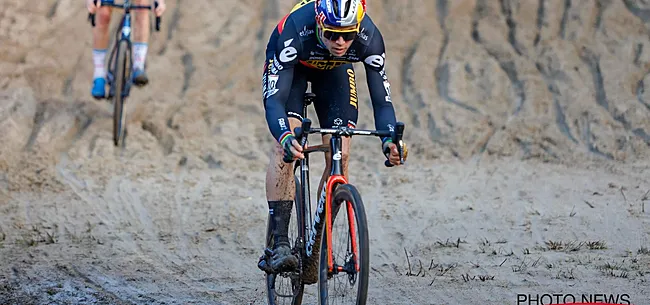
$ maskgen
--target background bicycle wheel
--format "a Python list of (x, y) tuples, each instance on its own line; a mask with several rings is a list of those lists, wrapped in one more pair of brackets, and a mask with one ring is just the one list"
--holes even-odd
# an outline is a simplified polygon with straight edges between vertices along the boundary
[[(518, 294), (591, 293), (629, 294), (632, 304), (648, 299), (650, 225), (649, 163), (650, 103), (647, 74), (650, 60), (646, 7), (643, 1), (440, 1), (406, 0), (398, 2), (368, 1), (368, 10), (387, 41), (387, 70), (397, 114), (406, 124), (405, 139), (410, 149), (407, 167), (385, 169), (378, 139), (354, 139), (350, 179), (363, 195), (369, 224), (371, 263), (369, 302), (375, 304), (440, 304), (515, 303)], [(82, 1), (2, 0), (0, 6), (0, 259), (0, 303), (127, 303), (264, 304), (264, 274), (255, 267), (263, 248), (266, 214), (264, 174), (273, 141), (265, 124), (260, 87), (263, 50), (274, 25), (296, 1), (169, 0), (160, 33), (153, 32), (147, 63), (150, 84), (132, 91), (126, 106), (130, 141), (125, 149), (112, 147), (110, 104), (90, 98), (92, 69), (91, 30)], [(374, 128), (363, 68), (357, 64), (360, 113), (358, 128)], [(322, 161), (314, 157), (312, 180), (315, 186)], [(315, 296), (316, 286), (306, 288), (306, 298)]]

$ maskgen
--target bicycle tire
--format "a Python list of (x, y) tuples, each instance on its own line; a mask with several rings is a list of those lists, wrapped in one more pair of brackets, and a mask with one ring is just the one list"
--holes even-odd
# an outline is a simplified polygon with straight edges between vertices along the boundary
[[(305, 240), (304, 236), (300, 236), (300, 226), (304, 226), (304, 216), (298, 212), (301, 207), (302, 198), (301, 193), (300, 183), (297, 177), (294, 176), (296, 190), (295, 192), (294, 207), (292, 214), (296, 214), (296, 221), (292, 224), (290, 220), (290, 225), (297, 229), (297, 237), (293, 240), (289, 240), (293, 249), (297, 246), (295, 244), (297, 240)], [(293, 296), (290, 305), (301, 305), (304, 291), (304, 284), (300, 278), (300, 274), (297, 272), (291, 282)], [(286, 304), (283, 302), (279, 303), (275, 289), (277, 274), (266, 274), (266, 282), (268, 305)], [(274, 241), (271, 226), (270, 217), (267, 218), (266, 245), (267, 249), (272, 249)]]
[(113, 115), (113, 137), (114, 145), (117, 146), (123, 144), (126, 132), (126, 115), (124, 110), (125, 88), (127, 85), (127, 69), (129, 69), (128, 62), (128, 55), (130, 51), (130, 46), (127, 40), (120, 40), (117, 45), (117, 49), (115, 61), (114, 83), (115, 89), (113, 99), (113, 104), (114, 108)]
[[(342, 263), (336, 261), (336, 257), (333, 252), (328, 249), (327, 240), (327, 230), (323, 229), (321, 243), (319, 262), (319, 279), (318, 283), (319, 295), (319, 305), (329, 304), (330, 299), (337, 297), (330, 295), (328, 288), (336, 283), (338, 276), (344, 275), (349, 282), (352, 277), (358, 285), (356, 295), (352, 304), (365, 305), (367, 300), (367, 296), (369, 271), (369, 242), (367, 220), (361, 196), (356, 187), (350, 184), (339, 184), (333, 193), (332, 208), (332, 225), (336, 224), (336, 217), (342, 202), (347, 202), (346, 206), (350, 206), (354, 215), (356, 234), (358, 238), (357, 245), (359, 271), (351, 274), (344, 272), (337, 275), (329, 274), (328, 269), (328, 253), (332, 253), (335, 263)], [(332, 233), (332, 248), (336, 248), (334, 245), (338, 239), (336, 235)], [(350, 235), (349, 221), (347, 226), (348, 234), (348, 238)], [(337, 300), (333, 303), (341, 304), (341, 301)]]

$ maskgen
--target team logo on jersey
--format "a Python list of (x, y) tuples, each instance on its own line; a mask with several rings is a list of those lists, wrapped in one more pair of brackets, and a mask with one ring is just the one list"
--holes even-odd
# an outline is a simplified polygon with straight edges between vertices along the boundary
[(358, 109), (358, 100), (356, 86), (355, 75), (353, 70), (351, 69), (347, 69), (347, 73), (349, 77), (350, 95), (350, 99), (349, 103), (356, 109)]
[(267, 78), (266, 89), (264, 94), (265, 96), (263, 97), (267, 98), (275, 94), (280, 90), (276, 88), (279, 77), (278, 75), (268, 75)]
[(314, 68), (324, 70), (330, 70), (342, 65), (348, 63), (348, 61), (342, 60), (307, 60), (302, 63), (311, 68)]
[(386, 94), (385, 101), (391, 103), (392, 103), (391, 98), (391, 91), (390, 84), (387, 80), (383, 82), (384, 88), (386, 92)]
[(284, 42), (284, 46), (285, 46), (280, 53), (280, 54), (279, 58), (281, 62), (289, 62), (293, 60), (297, 57), (297, 51), (294, 47), (290, 45), (292, 43), (293, 39), (292, 37), (291, 39), (289, 39)]
[(367, 64), (375, 68), (382, 68), (384, 64), (385, 58), (385, 53), (380, 56), (381, 55), (372, 55), (367, 57), (364, 61)]
[(367, 41), (369, 37), (368, 38), (368, 34), (364, 31), (366, 31), (366, 28), (365, 27), (360, 30), (360, 31), (357, 35), (362, 39), (365, 41)]
[(314, 30), (305, 26), (304, 26), (302, 30), (299, 33), (300, 36), (303, 37), (310, 35), (314, 33)]

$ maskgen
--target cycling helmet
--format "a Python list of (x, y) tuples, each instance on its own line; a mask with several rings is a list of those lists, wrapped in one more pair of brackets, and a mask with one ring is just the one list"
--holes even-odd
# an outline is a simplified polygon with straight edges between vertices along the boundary
[(316, 18), (319, 24), (329, 27), (342, 27), (358, 25), (364, 17), (366, 8), (366, 0), (316, 0), (315, 2)]

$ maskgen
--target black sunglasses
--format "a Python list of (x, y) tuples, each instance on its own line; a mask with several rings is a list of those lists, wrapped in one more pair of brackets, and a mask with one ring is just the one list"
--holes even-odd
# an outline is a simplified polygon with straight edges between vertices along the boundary
[(349, 41), (355, 39), (357, 32), (356, 30), (350, 31), (341, 31), (343, 32), (329, 30), (327, 29), (323, 29), (323, 36), (327, 39), (333, 41), (335, 41), (339, 39), (339, 37), (342, 37), (345, 41)]

